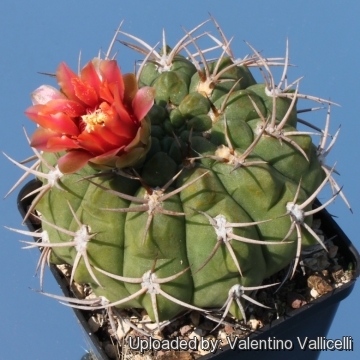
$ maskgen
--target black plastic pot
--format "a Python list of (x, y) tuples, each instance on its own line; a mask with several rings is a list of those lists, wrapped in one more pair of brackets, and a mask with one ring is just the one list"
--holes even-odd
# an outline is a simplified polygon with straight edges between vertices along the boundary
[[(307, 338), (321, 341), (328, 333), (340, 302), (350, 294), (360, 273), (360, 255), (347, 237), (326, 210), (322, 210), (318, 216), (321, 221), (321, 228), (328, 238), (334, 237), (333, 242), (339, 247), (339, 251), (348, 262), (353, 264), (354, 275), (351, 281), (298, 309), (294, 310), (251, 334), (248, 338), (248, 343), (259, 344), (261, 340), (270, 341), (273, 348), (276, 344), (272, 340), (282, 340), (284, 345), (294, 344), (292, 351), (282, 350), (269, 351), (265, 354), (260, 350), (240, 350), (237, 345), (233, 350), (228, 344), (214, 354), (209, 354), (203, 357), (203, 360), (212, 359), (217, 360), (241, 358), (248, 360), (264, 359), (264, 355), (268, 359), (284, 360), (292, 357), (301, 360), (316, 360), (322, 352), (309, 349), (301, 350), (298, 339), (302, 342)], [(77, 309), (73, 309), (79, 323), (92, 346), (91, 350), (98, 360), (110, 360), (101, 347), (96, 336), (92, 333), (84, 316), (84, 312)], [(23, 218), (34, 197), (24, 198), (27, 194), (33, 191), (41, 185), (40, 181), (33, 180), (24, 186), (18, 196), (18, 207)], [(70, 296), (68, 284), (62, 273), (58, 271), (56, 267), (51, 265), (51, 270), (65, 296)], [(28, 219), (25, 223), (31, 231), (35, 230), (34, 224)], [(82, 359), (89, 359), (85, 355)], [(351, 345), (350, 340), (347, 345)]]
[[(97, 360), (110, 360), (106, 354), (100, 345), (97, 337), (92, 332), (89, 327), (87, 320), (84, 316), (84, 312), (78, 309), (72, 308), (76, 316), (78, 322), (83, 331), (85, 337), (88, 341), (87, 342), (92, 345), (90, 351), (95, 355)], [(30, 206), (34, 196), (29, 197), (24, 199), (26, 195), (40, 187), (42, 184), (41, 182), (36, 180), (32, 180), (25, 185), (20, 191), (18, 195), (17, 202), (19, 211), (23, 218), (24, 218), (27, 212), (28, 207)], [(57, 267), (51, 264), (50, 269), (53, 275), (60, 287), (65, 297), (71, 297), (72, 295), (69, 290), (68, 282), (64, 276), (57, 268)], [(30, 231), (34, 231), (38, 229), (38, 226), (34, 225), (32, 221), (28, 218), (25, 223)], [(89, 359), (93, 360), (95, 358), (90, 358), (85, 355), (82, 359), (84, 360)]]

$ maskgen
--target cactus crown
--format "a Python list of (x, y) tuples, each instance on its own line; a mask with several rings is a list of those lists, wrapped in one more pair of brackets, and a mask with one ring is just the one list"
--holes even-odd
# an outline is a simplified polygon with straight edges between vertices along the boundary
[[(229, 315), (246, 321), (243, 299), (262, 305), (250, 297), (251, 291), (262, 288), (262, 280), (292, 263), (292, 277), (299, 262), (302, 249), (315, 243), (327, 248), (312, 228), (312, 216), (340, 196), (350, 206), (334, 178), (335, 166), (329, 167), (323, 162), (338, 136), (338, 130), (328, 147), (331, 102), (317, 97), (301, 94), (299, 88), (301, 78), (288, 85), (289, 47), (286, 41), (286, 58), (266, 58), (248, 44), (253, 54), (242, 59), (235, 59), (231, 46), (215, 19), (211, 18), (219, 32), (219, 39), (208, 33), (196, 34), (206, 21), (185, 34), (172, 49), (167, 45), (164, 31), (161, 51), (139, 39), (118, 29), (104, 60), (97, 58), (91, 61), (76, 75), (63, 62), (55, 73), (61, 90), (44, 85), (32, 94), (33, 106), (26, 110), (27, 116), (39, 125), (29, 142), (34, 152), (33, 166), (6, 157), (26, 172), (12, 190), (30, 173), (42, 181), (42, 186), (30, 194), (34, 199), (25, 220), (32, 214), (42, 221), (42, 231), (33, 233), (14, 229), (9, 230), (39, 238), (40, 242), (23, 241), (27, 248), (42, 248), (39, 264), (41, 293), (46, 263), (69, 264), (72, 268), (69, 281), (89, 284), (96, 297), (91, 300), (51, 296), (70, 306), (86, 309), (106, 309), (111, 316), (120, 308), (144, 308), (157, 326), (187, 309), (202, 311), (205, 315), (222, 306), (223, 314), (216, 319), (219, 324)], [(112, 45), (120, 34), (133, 42), (119, 41), (145, 56), (136, 74), (123, 74), (110, 56)], [(297, 104), (299, 98), (329, 104), (324, 131), (298, 118)], [(323, 205), (313, 210), (312, 203), (328, 182), (334, 195)], [(272, 66), (283, 66), (283, 74), (278, 84), (270, 71)], [(215, 46), (202, 50), (197, 43), (201, 37), (209, 37)], [(264, 83), (256, 82), (249, 68), (259, 68)], [(220, 57), (207, 60), (208, 54), (220, 48)], [(297, 130), (298, 123), (308, 125), (312, 131)], [(313, 145), (312, 135), (320, 136), (320, 146)]]

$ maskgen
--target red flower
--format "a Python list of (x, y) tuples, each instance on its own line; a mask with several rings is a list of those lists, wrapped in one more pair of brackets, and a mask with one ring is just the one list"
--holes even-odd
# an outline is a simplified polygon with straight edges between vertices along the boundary
[(59, 170), (63, 173), (71, 173), (78, 170), (88, 163), (96, 168), (104, 169), (117, 167), (121, 168), (134, 165), (146, 154), (150, 146), (150, 123), (146, 116), (154, 102), (154, 89), (149, 87), (138, 89), (136, 79), (133, 74), (122, 75), (115, 60), (107, 60), (93, 59), (82, 69), (78, 77), (65, 63), (61, 63), (56, 72), (57, 81), (60, 87), (60, 91), (48, 85), (44, 85), (35, 90), (32, 95), (33, 105), (24, 112), (28, 117), (39, 125), (31, 140), (31, 146), (46, 152), (67, 151), (58, 161)]

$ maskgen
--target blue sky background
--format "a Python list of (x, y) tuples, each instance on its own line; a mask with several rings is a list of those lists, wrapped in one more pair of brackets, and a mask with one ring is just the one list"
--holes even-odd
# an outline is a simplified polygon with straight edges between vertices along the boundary
[[(139, 37), (153, 45), (161, 39), (161, 31), (164, 26), (170, 46), (183, 35), (182, 25), (188, 30), (207, 19), (209, 12), (215, 17), (228, 37), (235, 36), (232, 48), (238, 58), (250, 53), (243, 40), (247, 41), (267, 56), (284, 56), (286, 37), (289, 37), (291, 63), (298, 65), (290, 69), (289, 81), (305, 75), (300, 87), (302, 92), (332, 99), (342, 105), (338, 108), (332, 107), (331, 130), (333, 134), (341, 123), (341, 132), (335, 148), (329, 159), (329, 165), (338, 160), (337, 170), (342, 174), (339, 180), (353, 207), (353, 216), (339, 198), (330, 208), (330, 212), (338, 216), (337, 221), (356, 246), (360, 248), (357, 226), (360, 222), (359, 173), (360, 127), (357, 113), (360, 101), (360, 73), (359, 69), (360, 43), (359, 1), (245, 1), (184, 0), (176, 2), (152, 0), (123, 1), (107, 0), (69, 1), (34, 0), (18, 1), (2, 0), (0, 4), (0, 92), (1, 116), (0, 149), (20, 161), (31, 154), (23, 134), (22, 125), (31, 133), (35, 127), (22, 113), (31, 104), (29, 95), (34, 89), (50, 80), (36, 72), (54, 72), (60, 61), (66, 61), (75, 71), (80, 49), (84, 63), (96, 56), (100, 48), (106, 50), (117, 26), (124, 19), (123, 30)], [(21, 250), (20, 237), (0, 226), (1, 255), (1, 277), (0, 337), (2, 346), (0, 359), (12, 360), (27, 359), (81, 359), (87, 345), (71, 311), (52, 300), (30, 291), (28, 287), (38, 288), (38, 279), (33, 276), (38, 256), (38, 252)], [(360, 359), (359, 309), (360, 289), (359, 283), (349, 298), (342, 302), (328, 336), (335, 339), (350, 334), (354, 339), (355, 352), (329, 352), (321, 354), (320, 359)], [(22, 222), (16, 206), (16, 193), (1, 203), (1, 225), (18, 228)], [(0, 194), (5, 194), (22, 172), (0, 155), (1, 180)], [(139, 56), (116, 44), (119, 53), (117, 58), (124, 72), (132, 71), (134, 62)], [(306, 118), (323, 127), (326, 112), (318, 112)], [(45, 289), (49, 292), (59, 292), (48, 271), (45, 276)]]

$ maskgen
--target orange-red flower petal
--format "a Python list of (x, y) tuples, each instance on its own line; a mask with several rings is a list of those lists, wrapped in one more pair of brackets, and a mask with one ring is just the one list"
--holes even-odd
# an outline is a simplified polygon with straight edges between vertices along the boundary
[(137, 91), (137, 92), (132, 102), (132, 107), (136, 118), (139, 119), (143, 119), (149, 111), (151, 108), (154, 102), (155, 93), (155, 89), (150, 87), (144, 87)]
[(44, 104), (51, 100), (58, 99), (66, 99), (65, 95), (60, 92), (60, 91), (53, 87), (48, 85), (42, 85), (31, 93), (31, 97), (33, 104), (33, 105), (40, 104)]
[(76, 136), (80, 133), (78, 127), (72, 119), (67, 115), (65, 113), (59, 112), (53, 114), (49, 113), (49, 109), (44, 105), (34, 105), (28, 108), (25, 112), (26, 115), (40, 126), (46, 129), (49, 129), (57, 132), (61, 134), (67, 134)]
[(48, 152), (57, 152), (76, 148), (80, 147), (75, 140), (48, 129), (45, 129), (40, 127), (34, 132), (32, 136), (30, 145), (36, 149)]

